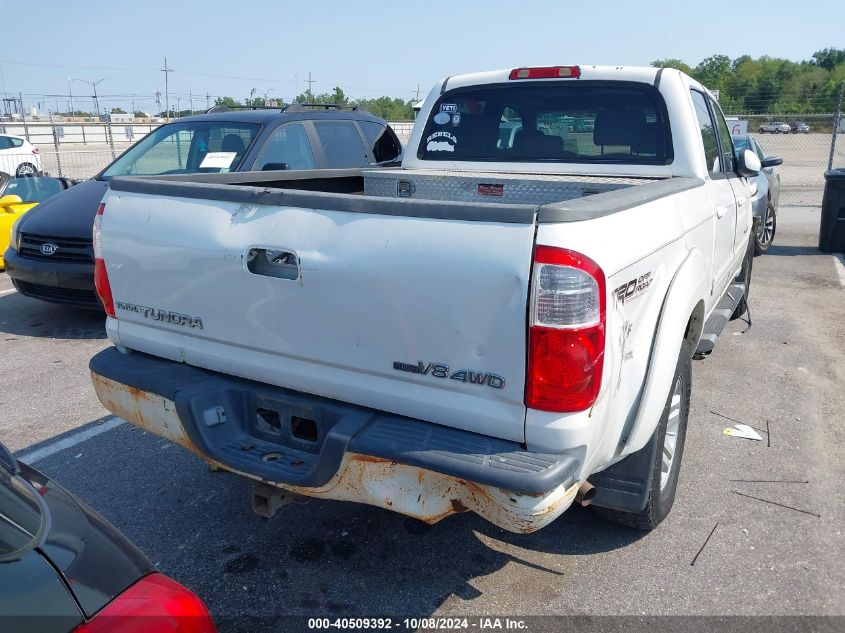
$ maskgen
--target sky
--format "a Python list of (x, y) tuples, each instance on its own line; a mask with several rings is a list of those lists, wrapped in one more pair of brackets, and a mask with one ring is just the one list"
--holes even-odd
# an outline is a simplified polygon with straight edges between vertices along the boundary
[(155, 92), (161, 91), (162, 109), (165, 101), (164, 58), (170, 68), (171, 108), (187, 109), (191, 93), (197, 110), (221, 95), (241, 100), (253, 94), (289, 100), (306, 89), (310, 71), (314, 93), (328, 92), (337, 85), (352, 97), (392, 96), (405, 100), (425, 95), (439, 79), (460, 73), (532, 65), (582, 64), (645, 65), (658, 58), (679, 58), (692, 65), (713, 54), (785, 57), (797, 61), (810, 58), (814, 51), (827, 47), (845, 48), (845, 3), (841, 0), (743, 2), (715, 0), (694, 5), (707, 11), (691, 11), (683, 1), (652, 1), (555, 2), (550, 0), (385, 2), (324, 0), (312, 2), (206, 0), (159, 3), (84, 0), (72, 11), (66, 1), (41, 0), (35, 5), (17, 0), (0, 0), (0, 91), (8, 96), (22, 92), (25, 105), (40, 103), (42, 109), (67, 110), (71, 91), (76, 109), (91, 109), (92, 86), (80, 80), (96, 81), (100, 107), (157, 111)]

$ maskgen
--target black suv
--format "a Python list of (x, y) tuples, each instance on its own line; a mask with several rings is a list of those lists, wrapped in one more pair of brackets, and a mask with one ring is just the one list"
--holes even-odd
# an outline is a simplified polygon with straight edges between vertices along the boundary
[(330, 106), (297, 104), (283, 109), (243, 109), (213, 108), (207, 114), (182, 118), (159, 127), (130, 148), (95, 177), (51, 198), (23, 216), (13, 228), (11, 243), (4, 256), (7, 271), (20, 294), (51, 302), (82, 307), (100, 308), (94, 286), (94, 268), (92, 229), (97, 208), (112, 177), (127, 175), (152, 175), (249, 171), (357, 168), (396, 165), (400, 159), (401, 145), (395, 134), (385, 121), (362, 110)]

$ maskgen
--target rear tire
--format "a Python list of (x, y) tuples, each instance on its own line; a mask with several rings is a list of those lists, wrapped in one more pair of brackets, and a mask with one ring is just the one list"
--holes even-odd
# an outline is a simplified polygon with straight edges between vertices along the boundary
[[(659, 525), (668, 515), (674, 503), (683, 453), (688, 419), (691, 388), (691, 367), (692, 349), (689, 342), (684, 340), (681, 347), (670, 391), (659, 422), (655, 430), (657, 448), (651, 468), (651, 485), (645, 507), (639, 512), (629, 512), (591, 506), (596, 514), (611, 522), (639, 530), (650, 531)], [(643, 450), (650, 449), (649, 442)]]

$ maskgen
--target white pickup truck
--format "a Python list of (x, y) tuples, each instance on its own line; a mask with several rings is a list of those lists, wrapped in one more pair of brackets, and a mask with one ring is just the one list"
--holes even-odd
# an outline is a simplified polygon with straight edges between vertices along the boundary
[(744, 313), (752, 258), (750, 194), (746, 180), (761, 168), (752, 151), (736, 155), (723, 114), (707, 90), (677, 69), (553, 66), (452, 76), (437, 84), (424, 102), (400, 168), (114, 178), (100, 208), (95, 227), (96, 283), (113, 345), (90, 361), (94, 388), (105, 407), (134, 424), (185, 446), (212, 464), (260, 482), (253, 503), (267, 516), (290, 495), (363, 502), (431, 522), (469, 510), (510, 531), (531, 532), (551, 522), (573, 503), (592, 504), (607, 518), (638, 528), (653, 529), (668, 513), (674, 500), (687, 425), (692, 357), (708, 355), (727, 320)]

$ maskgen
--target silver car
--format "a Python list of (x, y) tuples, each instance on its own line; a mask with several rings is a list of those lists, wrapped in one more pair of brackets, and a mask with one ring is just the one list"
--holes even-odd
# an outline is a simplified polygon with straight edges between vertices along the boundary
[(776, 230), (780, 180), (779, 166), (783, 163), (782, 157), (768, 156), (759, 143), (753, 136), (732, 136), (736, 153), (749, 149), (759, 156), (762, 168), (759, 174), (753, 179), (756, 189), (752, 201), (755, 235), (755, 254), (758, 255), (766, 252), (773, 241)]
[(781, 121), (773, 121), (765, 124), (761, 124), (758, 129), (758, 133), (789, 133), (792, 129), (789, 124)]

